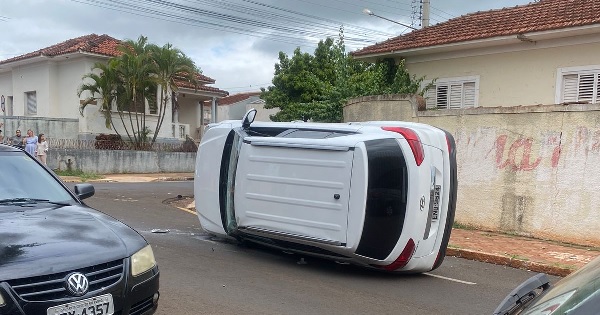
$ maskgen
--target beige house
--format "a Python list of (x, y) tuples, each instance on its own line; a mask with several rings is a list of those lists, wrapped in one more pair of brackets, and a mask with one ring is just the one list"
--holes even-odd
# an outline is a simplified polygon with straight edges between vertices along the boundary
[[(109, 58), (120, 55), (116, 47), (122, 42), (107, 35), (92, 34), (73, 39), (23, 55), (0, 61), (0, 94), (5, 100), (5, 109), (3, 118), (6, 122), (6, 129), (8, 136), (16, 129), (34, 128), (56, 138), (74, 138), (85, 139), (101, 133), (115, 133), (106, 127), (98, 105), (87, 106), (82, 117), (78, 108), (87, 95), (77, 96), (77, 90), (83, 82), (81, 77), (90, 72), (95, 62), (106, 62)], [(198, 139), (198, 129), (202, 124), (202, 105), (206, 103), (216, 106), (217, 99), (227, 96), (228, 92), (209, 86), (216, 80), (198, 74), (199, 86), (195, 87), (183, 81), (179, 82), (179, 93), (177, 97), (178, 107), (174, 110), (168, 105), (164, 122), (157, 137), (165, 141), (185, 139), (186, 135)], [(147, 125), (153, 131), (159, 117), (147, 107), (146, 112)], [(112, 119), (120, 120), (115, 112)], [(125, 130), (118, 130), (123, 135)]]
[(426, 94), (427, 108), (452, 109), (476, 107), (492, 107), (547, 104), (580, 103), (598, 103), (600, 96), (600, 0), (542, 0), (525, 5), (464, 15), (433, 26), (417, 30), (353, 52), (354, 58), (373, 61), (384, 58), (392, 58), (398, 61), (404, 60), (408, 71), (418, 77), (426, 77), (425, 84), (434, 82), (434, 86)]

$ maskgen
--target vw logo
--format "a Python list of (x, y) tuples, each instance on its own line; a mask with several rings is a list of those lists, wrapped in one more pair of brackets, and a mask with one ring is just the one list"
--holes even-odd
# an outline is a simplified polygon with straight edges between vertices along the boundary
[(76, 272), (68, 276), (67, 283), (67, 288), (70, 293), (75, 296), (81, 296), (88, 292), (89, 287), (89, 283), (87, 278), (83, 273)]

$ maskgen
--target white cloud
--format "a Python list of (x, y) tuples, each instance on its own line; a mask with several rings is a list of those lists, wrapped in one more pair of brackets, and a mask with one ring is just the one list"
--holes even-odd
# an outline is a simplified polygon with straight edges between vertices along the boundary
[[(313, 52), (315, 45), (298, 38), (301, 32), (318, 39), (326, 32), (335, 38), (339, 25), (327, 22), (333, 20), (345, 25), (345, 34), (348, 39), (364, 36), (361, 32), (374, 30), (390, 34), (386, 36), (369, 37), (372, 42), (384, 40), (405, 30), (399, 25), (360, 13), (365, 5), (377, 14), (406, 23), (411, 21), (411, 0), (392, 1), (388, 0), (372, 0), (367, 2), (358, 0), (332, 0), (325, 2), (318, 0), (253, 0), (265, 6), (255, 6), (258, 10), (252, 20), (261, 23), (273, 24), (273, 29), (256, 28), (249, 24), (237, 24), (224, 18), (216, 19), (191, 15), (196, 21), (170, 17), (149, 18), (141, 15), (150, 14), (137, 9), (135, 14), (123, 12), (126, 8), (113, 7), (118, 11), (89, 4), (100, 2), (83, 0), (0, 0), (0, 59), (5, 59), (40, 49), (73, 38), (93, 33), (106, 34), (119, 39), (136, 39), (141, 35), (147, 36), (149, 41), (161, 45), (169, 42), (192, 58), (206, 75), (215, 79), (217, 88), (231, 88), (230, 92), (253, 91), (271, 81), (279, 50), (291, 54), (296, 46), (301, 46), (302, 51)], [(461, 0), (432, 1), (432, 23), (470, 12), (526, 4), (528, 0), (497, 0), (483, 1)], [(178, 4), (192, 6), (198, 10), (207, 10), (236, 16), (235, 6), (250, 6), (249, 1), (243, 0), (208, 1), (204, 0), (168, 0)], [(275, 10), (273, 6), (289, 11), (300, 12), (305, 16), (295, 15), (286, 26), (285, 22), (275, 23), (279, 15), (290, 15), (289, 12)], [(293, 27), (299, 21), (307, 21), (303, 26), (264, 38), (263, 30), (275, 34), (277, 27)], [(124, 2), (134, 6), (145, 1), (119, 0), (110, 3)], [(356, 49), (368, 44), (348, 43), (348, 49)], [(227, 9), (213, 7), (218, 3), (230, 5)], [(197, 24), (198, 20), (219, 25)], [(321, 23), (329, 23), (330, 28), (320, 27)], [(355, 26), (363, 27), (363, 30), (351, 29)], [(224, 32), (218, 25), (230, 30)], [(321, 19), (311, 19), (316, 15)], [(163, 9), (157, 6), (150, 9)], [(168, 11), (174, 14), (180, 11)]]

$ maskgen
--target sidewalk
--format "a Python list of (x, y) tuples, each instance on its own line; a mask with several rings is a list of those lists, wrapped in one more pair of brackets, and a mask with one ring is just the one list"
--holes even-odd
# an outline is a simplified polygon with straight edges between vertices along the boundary
[[(455, 228), (452, 232), (448, 248), (447, 255), (473, 260), (502, 265), (560, 276), (565, 276), (581, 267), (596, 257), (600, 255), (600, 247), (589, 247), (536, 239), (525, 237), (485, 231)], [(89, 180), (86, 182), (144, 182), (167, 181), (192, 181), (194, 173), (159, 173), (157, 174), (115, 174), (105, 175), (100, 179)], [(66, 182), (82, 182), (81, 178), (72, 176), (65, 176), (61, 178)]]
[(581, 267), (600, 255), (600, 248), (561, 243), (553, 241), (542, 240), (519, 236), (476, 230), (453, 229), (450, 240), (447, 255), (502, 265), (560, 276), (565, 276)]

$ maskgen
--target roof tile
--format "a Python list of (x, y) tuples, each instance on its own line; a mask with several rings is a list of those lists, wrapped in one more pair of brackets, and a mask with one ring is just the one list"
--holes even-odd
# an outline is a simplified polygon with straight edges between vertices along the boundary
[(364, 56), (402, 50), (440, 45), (503, 36), (517, 35), (521, 33), (545, 31), (558, 29), (596, 24), (600, 24), (600, 0), (541, 0), (537, 2), (498, 10), (481, 11), (461, 16), (433, 26), (417, 30), (353, 52), (353, 56)]
[[(40, 56), (45, 56), (52, 57), (81, 51), (82, 52), (93, 53), (109, 57), (116, 57), (122, 53), (116, 48), (123, 42), (105, 34), (102, 35), (92, 34), (71, 39), (30, 53), (0, 61), (0, 64), (7, 64), (13, 62), (24, 60)], [(196, 89), (211, 92), (217, 92), (223, 95), (227, 95), (229, 93), (217, 88), (200, 85)], [(197, 80), (202, 84), (214, 84), (215, 80), (207, 76), (201, 74), (197, 74)], [(195, 88), (193, 84), (188, 83), (182, 80), (176, 80), (177, 84), (183, 84), (179, 87), (191, 88)]]
[(253, 96), (258, 96), (262, 93), (260, 92), (250, 92), (246, 93), (241, 93), (235, 94), (218, 100), (218, 105), (222, 106), (223, 105), (228, 105), (236, 103), (247, 99)]

